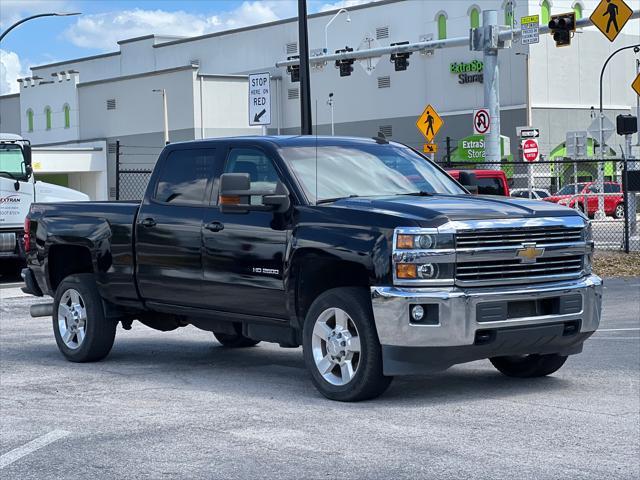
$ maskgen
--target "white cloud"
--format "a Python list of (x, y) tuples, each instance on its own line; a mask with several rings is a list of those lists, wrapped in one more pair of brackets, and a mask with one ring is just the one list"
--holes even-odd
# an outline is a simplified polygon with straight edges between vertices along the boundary
[(16, 80), (21, 77), (29, 76), (25, 72), (19, 57), (15, 52), (0, 50), (0, 95), (15, 93), (19, 91), (19, 85)]
[(236, 9), (207, 17), (182, 11), (175, 11), (134, 9), (117, 12), (107, 12), (79, 17), (75, 24), (65, 31), (65, 36), (76, 46), (106, 50), (115, 50), (117, 41), (150, 34), (156, 34), (188, 37), (201, 35), (217, 31), (273, 21), (296, 14), (295, 1), (245, 1)]

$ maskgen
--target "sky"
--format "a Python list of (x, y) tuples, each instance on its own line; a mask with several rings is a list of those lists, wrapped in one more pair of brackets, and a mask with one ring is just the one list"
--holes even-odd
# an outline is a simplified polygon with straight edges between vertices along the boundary
[[(39, 13), (52, 12), (82, 12), (82, 15), (71, 17), (47, 17), (31, 20), (11, 31), (0, 45), (0, 95), (18, 92), (17, 78), (29, 76), (29, 67), (118, 50), (117, 41), (153, 33), (181, 36), (193, 36), (297, 16), (297, 0), (139, 0), (135, 1), (115, 0), (0, 0), (0, 29), (3, 31), (19, 19)], [(307, 0), (309, 13), (356, 5), (373, 0)]]

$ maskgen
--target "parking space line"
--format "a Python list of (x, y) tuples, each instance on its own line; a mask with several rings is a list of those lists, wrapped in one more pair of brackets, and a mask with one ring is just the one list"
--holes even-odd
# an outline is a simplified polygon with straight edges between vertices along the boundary
[(22, 446), (14, 449), (0, 456), (0, 469), (1, 469), (11, 464), (25, 456), (58, 440), (69, 435), (70, 432), (63, 430), (54, 430), (29, 442)]
[(629, 328), (619, 328), (603, 329), (599, 329), (596, 331), (600, 332), (604, 332), (623, 331), (640, 331), (640, 328), (638, 327), (631, 327)]

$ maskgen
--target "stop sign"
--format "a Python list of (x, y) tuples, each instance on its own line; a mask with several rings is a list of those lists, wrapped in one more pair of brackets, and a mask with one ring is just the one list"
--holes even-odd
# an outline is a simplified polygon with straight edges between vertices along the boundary
[(531, 162), (536, 162), (539, 158), (539, 149), (537, 140), (533, 139), (527, 139), (522, 142), (522, 146), (523, 156), (526, 161)]

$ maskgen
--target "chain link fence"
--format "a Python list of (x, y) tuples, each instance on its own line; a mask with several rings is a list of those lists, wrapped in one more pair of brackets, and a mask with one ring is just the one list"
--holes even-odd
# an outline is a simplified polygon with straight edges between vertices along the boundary
[[(510, 157), (497, 164), (451, 161), (451, 142), (448, 138), (446, 145), (447, 154), (437, 163), (447, 170), (475, 170), (479, 194), (500, 195), (522, 198), (530, 198), (540, 201), (551, 202), (577, 209), (590, 216), (596, 248), (614, 250), (640, 250), (640, 241), (637, 236), (640, 223), (640, 199), (637, 191), (626, 191), (627, 183), (623, 181), (625, 162), (620, 158), (610, 158), (603, 161), (591, 158), (580, 159), (562, 158), (533, 162), (513, 162)], [(143, 198), (155, 164), (163, 146), (126, 145), (116, 141), (116, 200), (138, 201)], [(604, 181), (602, 191), (597, 180), (600, 171)], [(627, 205), (635, 211), (629, 217)]]
[(162, 150), (163, 146), (152, 146), (130, 145), (122, 144), (118, 141), (116, 144), (116, 200), (140, 201), (143, 198), (155, 164), (159, 155)]

